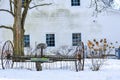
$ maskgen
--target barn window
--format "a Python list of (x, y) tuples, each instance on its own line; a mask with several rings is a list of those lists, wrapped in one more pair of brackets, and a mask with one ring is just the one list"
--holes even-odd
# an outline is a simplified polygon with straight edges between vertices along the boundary
[(73, 33), (72, 36), (72, 44), (73, 46), (77, 46), (81, 40), (81, 33)]
[(80, 6), (80, 0), (71, 0), (71, 5), (74, 6)]
[(24, 35), (24, 47), (30, 47), (30, 36), (28, 35)]
[(54, 47), (55, 45), (55, 35), (53, 34), (46, 34), (46, 42), (48, 47)]

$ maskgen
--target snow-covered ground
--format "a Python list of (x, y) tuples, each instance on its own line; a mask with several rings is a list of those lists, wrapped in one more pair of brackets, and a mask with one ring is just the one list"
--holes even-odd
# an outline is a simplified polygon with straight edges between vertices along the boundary
[(24, 69), (10, 69), (2, 70), (2, 68), (0, 68), (0, 80), (120, 80), (120, 60), (116, 59), (107, 59), (109, 60), (105, 60), (105, 63), (99, 71), (91, 71), (89, 68), (89, 63), (90, 59), (89, 61), (87, 60), (86, 59), (85, 66), (85, 70), (83, 71), (75, 72), (74, 70), (70, 70), (56, 69), (49, 70), (45, 69), (43, 71), (39, 71)]

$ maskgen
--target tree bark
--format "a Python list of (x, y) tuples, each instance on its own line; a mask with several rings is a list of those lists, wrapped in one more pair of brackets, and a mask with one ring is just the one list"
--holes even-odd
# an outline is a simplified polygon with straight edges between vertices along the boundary
[(14, 28), (13, 33), (13, 38), (14, 42), (13, 40), (14, 46), (14, 55), (17, 56), (23, 56), (24, 54), (23, 49), (24, 51), (24, 48), (23, 43), (24, 45), (23, 40), (24, 33), (22, 32), (24, 32), (22, 28), (21, 27), (21, 14), (22, 6), (21, 8), (22, 4), (22, 0), (14, 0), (15, 5), (14, 3), (15, 6), (14, 11), (15, 15), (16, 14), (14, 18), (14, 21), (13, 30)]

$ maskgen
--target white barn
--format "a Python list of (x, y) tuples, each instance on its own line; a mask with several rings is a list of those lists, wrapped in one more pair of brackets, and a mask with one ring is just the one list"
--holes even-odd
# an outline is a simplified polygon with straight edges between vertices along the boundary
[[(89, 8), (90, 6), (90, 1), (92, 0), (36, 0), (36, 3), (40, 3), (38, 2), (41, 1), (41, 3), (52, 3), (51, 5), (47, 6), (42, 6), (29, 11), (27, 17), (25, 25), (25, 33), (26, 37), (25, 40), (29, 43), (25, 45), (28, 46), (35, 47), (36, 44), (41, 43), (45, 43), (51, 48), (56, 48), (65, 45), (72, 46), (76, 45), (76, 42), (81, 40), (86, 44), (88, 40), (97, 39), (101, 39), (105, 38), (113, 42), (117, 41), (120, 42), (120, 37), (119, 39), (120, 30), (119, 32), (120, 26), (120, 12), (116, 10), (110, 10), (110, 9), (99, 14), (97, 17), (93, 16), (92, 17), (94, 9), (93, 8)], [(9, 14), (1, 12), (0, 13), (0, 25), (4, 24), (9, 26), (11, 25), (12, 26), (13, 19), (12, 18)], [(4, 29), (0, 29), (0, 41), (12, 40), (12, 32), (8, 30)], [(0, 3), (0, 8), (8, 8), (7, 3), (8, 0), (3, 0), (1, 4)], [(73, 1), (79, 1), (77, 2), (73, 3), (75, 2)]]

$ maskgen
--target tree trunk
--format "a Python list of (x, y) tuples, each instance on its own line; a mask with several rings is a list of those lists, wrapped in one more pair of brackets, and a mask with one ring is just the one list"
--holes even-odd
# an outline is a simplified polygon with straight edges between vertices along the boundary
[(15, 15), (13, 28), (14, 28), (13, 32), (14, 36), (13, 34), (14, 49), (14, 55), (17, 56), (23, 56), (24, 54), (24, 45), (23, 47), (24, 42), (23, 44), (24, 31), (21, 27), (21, 14), (22, 6), (21, 8), (22, 4), (22, 0), (14, 0), (15, 4), (14, 2), (15, 7), (14, 12), (16, 15)]
[(14, 42), (13, 40), (14, 46), (14, 55), (17, 56), (24, 56), (24, 43), (23, 36), (24, 38), (24, 33), (18, 33), (22, 31), (14, 31), (14, 40), (13, 38)]

